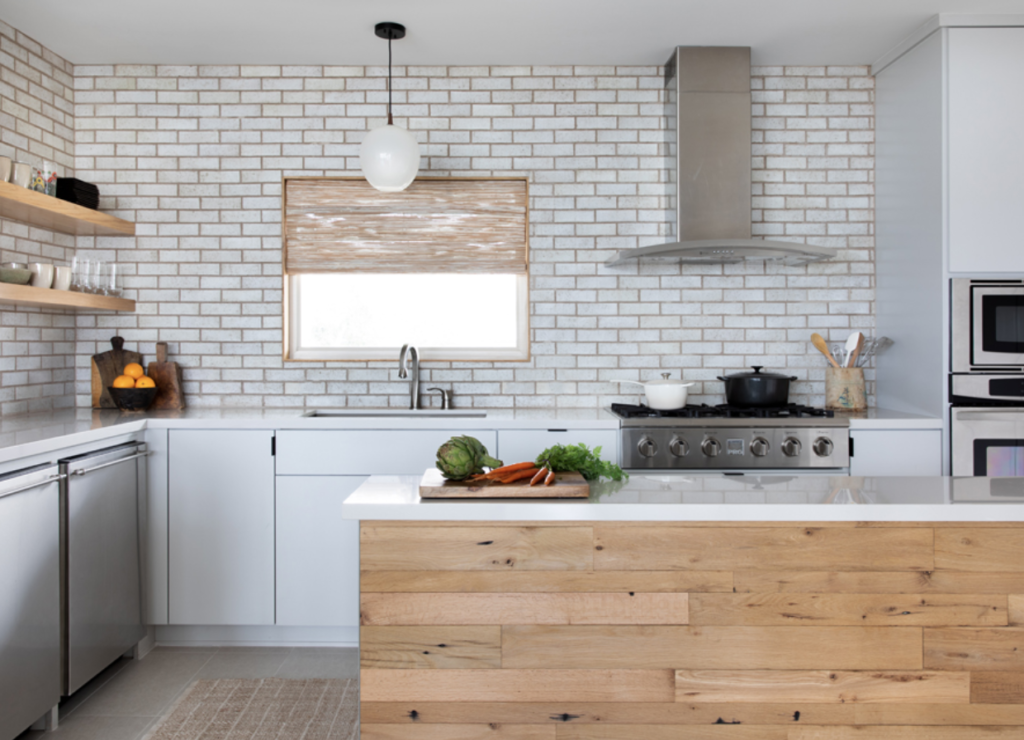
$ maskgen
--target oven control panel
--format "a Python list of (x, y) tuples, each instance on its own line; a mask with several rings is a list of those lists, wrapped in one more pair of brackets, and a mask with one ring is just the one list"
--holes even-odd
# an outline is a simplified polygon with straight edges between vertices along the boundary
[(802, 427), (788, 429), (784, 427), (697, 427), (673, 428), (663, 427), (630, 427), (622, 429), (622, 467), (629, 469), (723, 470), (760, 468), (769, 469), (840, 469), (849, 467), (849, 434), (847, 428), (831, 427), (824, 428)]

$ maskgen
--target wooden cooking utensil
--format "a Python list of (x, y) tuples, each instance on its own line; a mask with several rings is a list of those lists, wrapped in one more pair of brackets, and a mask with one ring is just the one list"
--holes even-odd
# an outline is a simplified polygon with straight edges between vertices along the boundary
[(167, 362), (167, 342), (158, 342), (156, 346), (157, 358), (155, 362), (150, 362), (148, 368), (148, 374), (154, 381), (158, 390), (156, 398), (151, 408), (159, 410), (179, 410), (184, 408), (182, 370), (178, 362)]
[(816, 332), (811, 335), (811, 340), (814, 347), (822, 353), (833, 367), (839, 368), (840, 366), (830, 352), (826, 342), (822, 336)]
[(117, 405), (107, 389), (114, 384), (114, 378), (124, 373), (124, 366), (136, 362), (142, 365), (142, 355), (124, 348), (124, 337), (110, 337), (110, 343), (111, 349), (92, 356), (92, 408), (97, 409), (116, 409)]
[(853, 349), (852, 349), (846, 366), (849, 368), (857, 367), (855, 365), (857, 358), (863, 350), (865, 342), (864, 335), (859, 331), (850, 337), (856, 336), (856, 343)]

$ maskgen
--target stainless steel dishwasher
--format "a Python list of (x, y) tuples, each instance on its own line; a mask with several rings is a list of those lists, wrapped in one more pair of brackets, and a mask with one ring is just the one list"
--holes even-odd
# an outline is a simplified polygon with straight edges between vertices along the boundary
[(60, 645), (61, 641), (60, 578), (60, 476), (57, 465), (47, 464), (0, 476), (0, 740), (15, 738), (58, 704), (61, 692)]
[(144, 481), (146, 448), (143, 443), (128, 443), (59, 461), (62, 473), (66, 474), (62, 499), (63, 549), (62, 607), (63, 617), (62, 645), (64, 694), (70, 695), (139, 642), (145, 633), (142, 617), (140, 528), (140, 484)]

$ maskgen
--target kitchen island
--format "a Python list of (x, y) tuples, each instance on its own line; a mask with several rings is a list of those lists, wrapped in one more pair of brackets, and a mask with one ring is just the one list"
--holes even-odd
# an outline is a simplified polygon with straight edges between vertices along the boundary
[(361, 612), (361, 728), (363, 740), (466, 738), (609, 740), (688, 738), (747, 738), (788, 740), (1018, 738), (1024, 733), (1024, 530), (1020, 481), (984, 488), (977, 479), (750, 476), (735, 477), (635, 474), (628, 483), (594, 485), (590, 500), (549, 502), (421, 501), (415, 477), (372, 477), (344, 502), (343, 517), (360, 520)]

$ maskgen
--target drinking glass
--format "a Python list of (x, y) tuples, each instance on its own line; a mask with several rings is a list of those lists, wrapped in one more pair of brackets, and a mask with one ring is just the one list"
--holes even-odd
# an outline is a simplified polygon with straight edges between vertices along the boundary
[(79, 292), (87, 292), (90, 268), (92, 260), (79, 256), (73, 256), (71, 268), (72, 272), (71, 290)]
[(104, 279), (105, 263), (101, 260), (91, 260), (88, 273), (87, 292), (94, 294), (102, 295), (104, 290)]
[(104, 263), (103, 268), (103, 291), (104, 295), (118, 297), (122, 294), (121, 277), (122, 272), (116, 263)]

